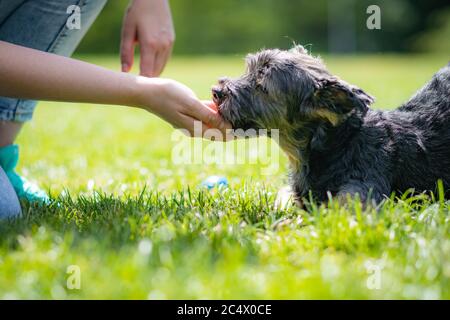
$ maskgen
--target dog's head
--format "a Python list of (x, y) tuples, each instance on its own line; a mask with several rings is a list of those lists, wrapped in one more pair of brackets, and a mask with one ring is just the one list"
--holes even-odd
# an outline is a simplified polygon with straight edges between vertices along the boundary
[(335, 126), (351, 115), (363, 116), (369, 105), (373, 102), (373, 98), (357, 87), (350, 85), (329, 73), (320, 59), (312, 56), (301, 46), (297, 46), (288, 51), (284, 51), (275, 49), (262, 51), (256, 54), (252, 54), (247, 57), (247, 70), (245, 74), (237, 79), (222, 78), (212, 90), (213, 98), (223, 118), (231, 123), (234, 129), (274, 129), (285, 130), (287, 135), (293, 130), (319, 125)]

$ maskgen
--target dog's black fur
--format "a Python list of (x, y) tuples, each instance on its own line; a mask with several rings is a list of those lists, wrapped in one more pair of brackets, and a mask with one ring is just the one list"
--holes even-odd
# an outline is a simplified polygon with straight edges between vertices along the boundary
[(236, 128), (280, 129), (280, 144), (289, 156), (292, 165), (291, 186), (297, 198), (307, 197), (309, 192), (319, 201), (326, 201), (329, 194), (343, 198), (357, 193), (363, 201), (371, 200), (378, 203), (393, 192), (403, 192), (413, 187), (417, 192), (434, 191), (438, 179), (442, 179), (444, 186), (450, 187), (450, 64), (434, 75), (432, 79), (407, 102), (394, 111), (382, 111), (370, 109), (373, 98), (357, 87), (348, 84), (328, 72), (320, 59), (310, 56), (303, 47), (299, 46), (290, 51), (266, 50), (248, 57), (248, 71), (241, 78), (234, 80), (222, 79), (213, 90), (214, 99), (219, 108), (220, 114)]

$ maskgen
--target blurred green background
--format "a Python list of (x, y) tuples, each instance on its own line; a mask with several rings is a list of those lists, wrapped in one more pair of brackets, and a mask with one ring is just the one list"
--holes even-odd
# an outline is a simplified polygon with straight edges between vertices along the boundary
[[(429, 52), (450, 53), (450, 0), (341, 0), (337, 1), (317, 0), (313, 1), (299, 0), (170, 0), (177, 36), (174, 54), (192, 55), (205, 54), (243, 53), (257, 50), (263, 47), (278, 47), (285, 48), (291, 46), (293, 41), (302, 44), (311, 44), (312, 52), (346, 53), (351, 52)], [(121, 24), (124, 12), (128, 4), (126, 0), (108, 1), (104, 10), (87, 36), (83, 41), (78, 51), (82, 53), (117, 53), (119, 49)], [(369, 15), (365, 11), (369, 5), (378, 5), (381, 10), (381, 30), (369, 30), (366, 26), (366, 21)]]
[[(280, 168), (276, 174), (263, 176), (259, 164), (178, 164), (171, 160), (176, 141), (172, 138), (173, 128), (162, 120), (142, 110), (118, 107), (48, 102), (41, 102), (32, 121), (26, 125), (18, 140), (21, 147), (20, 173), (60, 197), (55, 205), (36, 208), (24, 206), (24, 218), (0, 225), (0, 299), (128, 298), (133, 299), (264, 299), (326, 298), (347, 299), (450, 299), (449, 204), (406, 197), (396, 202), (388, 202), (380, 209), (362, 213), (359, 203), (349, 207), (323, 206), (307, 212), (294, 207), (279, 211), (273, 205), (277, 190), (286, 184), (287, 160), (278, 149)], [(390, 1), (198, 0), (171, 0), (177, 35), (174, 56), (162, 76), (182, 81), (203, 98), (210, 98), (210, 86), (222, 75), (239, 76), (244, 69), (243, 55), (263, 47), (290, 47), (293, 41), (304, 44), (315, 54), (320, 52), (330, 71), (376, 97), (375, 109), (393, 109), (406, 100), (449, 61), (450, 18), (449, 1)], [(110, 0), (77, 52), (77, 58), (114, 70), (120, 70), (119, 49), (121, 22), (128, 0)], [(367, 30), (366, 7), (377, 3), (381, 9), (381, 30)], [(210, 175), (226, 176), (230, 189), (209, 191), (198, 186)], [(383, 265), (381, 287), (375, 291), (368, 286), (368, 262)], [(82, 272), (81, 290), (69, 290), (66, 286), (68, 265), (78, 265)]]

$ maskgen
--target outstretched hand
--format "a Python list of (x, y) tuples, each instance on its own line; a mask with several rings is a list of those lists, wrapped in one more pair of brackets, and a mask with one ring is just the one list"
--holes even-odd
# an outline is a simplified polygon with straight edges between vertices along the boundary
[[(226, 130), (231, 128), (230, 124), (224, 121), (217, 111), (213, 101), (200, 101), (192, 90), (186, 86), (176, 81), (170, 79), (156, 78), (149, 79), (141, 76), (138, 81), (141, 88), (138, 103), (142, 107), (151, 112), (154, 113), (177, 128), (187, 130), (191, 136), (203, 136), (208, 129), (218, 129), (222, 134), (222, 140), (228, 140), (232, 138)], [(196, 133), (195, 124), (196, 120), (200, 125), (201, 131)]]

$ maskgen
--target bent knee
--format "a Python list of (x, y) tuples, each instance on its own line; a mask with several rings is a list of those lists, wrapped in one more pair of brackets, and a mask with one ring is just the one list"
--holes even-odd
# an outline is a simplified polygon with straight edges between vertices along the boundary
[(17, 196), (6, 175), (0, 167), (0, 219), (4, 219), (17, 217), (21, 215), (21, 208), (20, 203)]
[(16, 195), (14, 193), (14, 197), (5, 197), (3, 193), (1, 196), (0, 194), (0, 220), (11, 218), (19, 217), (21, 214), (21, 208), (19, 200), (18, 200)]

